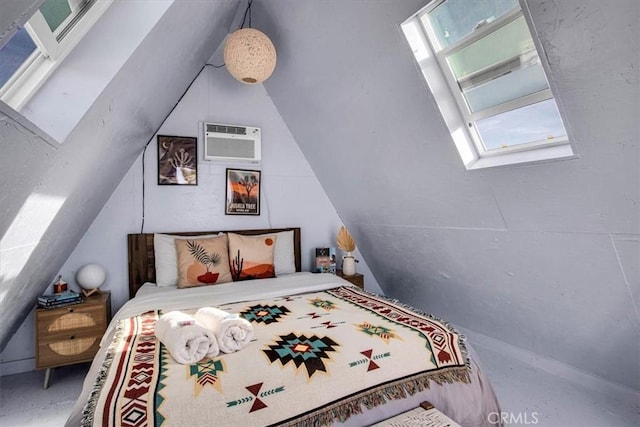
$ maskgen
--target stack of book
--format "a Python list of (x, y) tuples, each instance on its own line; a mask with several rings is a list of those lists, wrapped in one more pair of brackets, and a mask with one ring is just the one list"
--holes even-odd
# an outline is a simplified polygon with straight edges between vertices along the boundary
[(54, 308), (68, 305), (77, 304), (82, 302), (82, 298), (81, 294), (70, 290), (67, 290), (60, 293), (48, 294), (43, 295), (38, 297), (37, 304), (39, 307), (46, 308)]

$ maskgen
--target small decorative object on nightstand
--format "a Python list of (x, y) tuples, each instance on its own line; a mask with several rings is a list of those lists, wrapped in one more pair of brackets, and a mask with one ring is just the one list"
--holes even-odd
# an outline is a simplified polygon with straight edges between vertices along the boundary
[(359, 273), (356, 273), (352, 275), (344, 275), (343, 270), (337, 270), (336, 274), (354, 285), (359, 287), (364, 290), (364, 275)]
[(85, 297), (89, 297), (95, 293), (100, 293), (99, 289), (104, 283), (106, 279), (106, 272), (104, 268), (98, 264), (87, 264), (78, 270), (76, 274), (76, 281), (82, 289), (82, 291)]
[(91, 361), (97, 352), (101, 338), (105, 331), (111, 315), (110, 292), (106, 291), (85, 298), (80, 304), (54, 308), (36, 308), (36, 369), (46, 369), (43, 389), (48, 388), (52, 368), (84, 362)]
[(315, 247), (315, 263), (313, 272), (318, 273), (329, 273), (336, 274), (336, 252), (334, 247)]
[(53, 284), (54, 294), (59, 294), (66, 291), (67, 289), (67, 283), (63, 280), (62, 279), (62, 275), (58, 275), (58, 280)]
[(344, 276), (351, 276), (356, 274), (355, 263), (359, 262), (352, 254), (353, 251), (355, 251), (356, 245), (355, 241), (344, 226), (342, 226), (339, 231), (337, 235), (337, 245), (340, 249), (346, 253), (343, 257), (342, 270)]

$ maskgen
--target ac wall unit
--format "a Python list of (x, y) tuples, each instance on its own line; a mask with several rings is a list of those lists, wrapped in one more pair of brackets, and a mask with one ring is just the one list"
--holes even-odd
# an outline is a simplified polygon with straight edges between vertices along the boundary
[(241, 126), (224, 124), (204, 123), (203, 127), (204, 135), (204, 151), (203, 160), (208, 161), (235, 162), (244, 162), (259, 163), (261, 160), (261, 129), (257, 127)]

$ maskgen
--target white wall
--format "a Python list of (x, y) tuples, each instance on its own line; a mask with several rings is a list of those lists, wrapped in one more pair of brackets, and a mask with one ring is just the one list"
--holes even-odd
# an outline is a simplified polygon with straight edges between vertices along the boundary
[[(263, 158), (261, 166), (241, 165), (217, 165), (198, 161), (198, 186), (157, 186), (157, 144), (154, 136), (145, 155), (145, 213), (144, 232), (216, 230), (301, 226), (303, 271), (310, 269), (313, 247), (335, 245), (335, 235), (342, 223), (336, 212), (288, 129), (262, 86), (248, 86), (238, 83), (229, 76), (226, 70), (208, 67), (202, 72), (186, 95), (158, 132), (163, 135), (197, 136), (199, 121), (257, 126), (262, 128)], [(140, 232), (142, 212), (142, 165), (140, 156), (130, 169), (60, 271), (73, 289), (79, 289), (74, 280), (75, 272), (86, 263), (98, 262), (108, 270), (108, 277), (103, 289), (112, 291), (112, 309), (118, 309), (128, 298), (126, 234)], [(224, 211), (225, 185), (225, 169), (230, 166), (251, 169), (259, 168), (262, 173), (261, 216), (225, 216)], [(14, 336), (0, 356), (3, 374), (33, 369), (33, 312)], [(375, 292), (382, 292), (362, 259), (356, 270), (365, 274), (366, 288)]]

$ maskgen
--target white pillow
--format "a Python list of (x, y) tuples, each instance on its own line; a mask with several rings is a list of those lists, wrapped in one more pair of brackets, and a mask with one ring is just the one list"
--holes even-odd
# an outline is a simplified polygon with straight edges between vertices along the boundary
[(177, 285), (178, 281), (178, 265), (175, 239), (183, 239), (206, 238), (218, 236), (218, 234), (207, 235), (189, 236), (158, 234), (154, 234), (154, 247), (155, 259), (156, 281), (156, 285), (160, 287)]
[(277, 235), (274, 251), (274, 258), (275, 272), (276, 276), (287, 274), (295, 273), (296, 271), (294, 247), (294, 230), (286, 231), (275, 233), (267, 233)]

